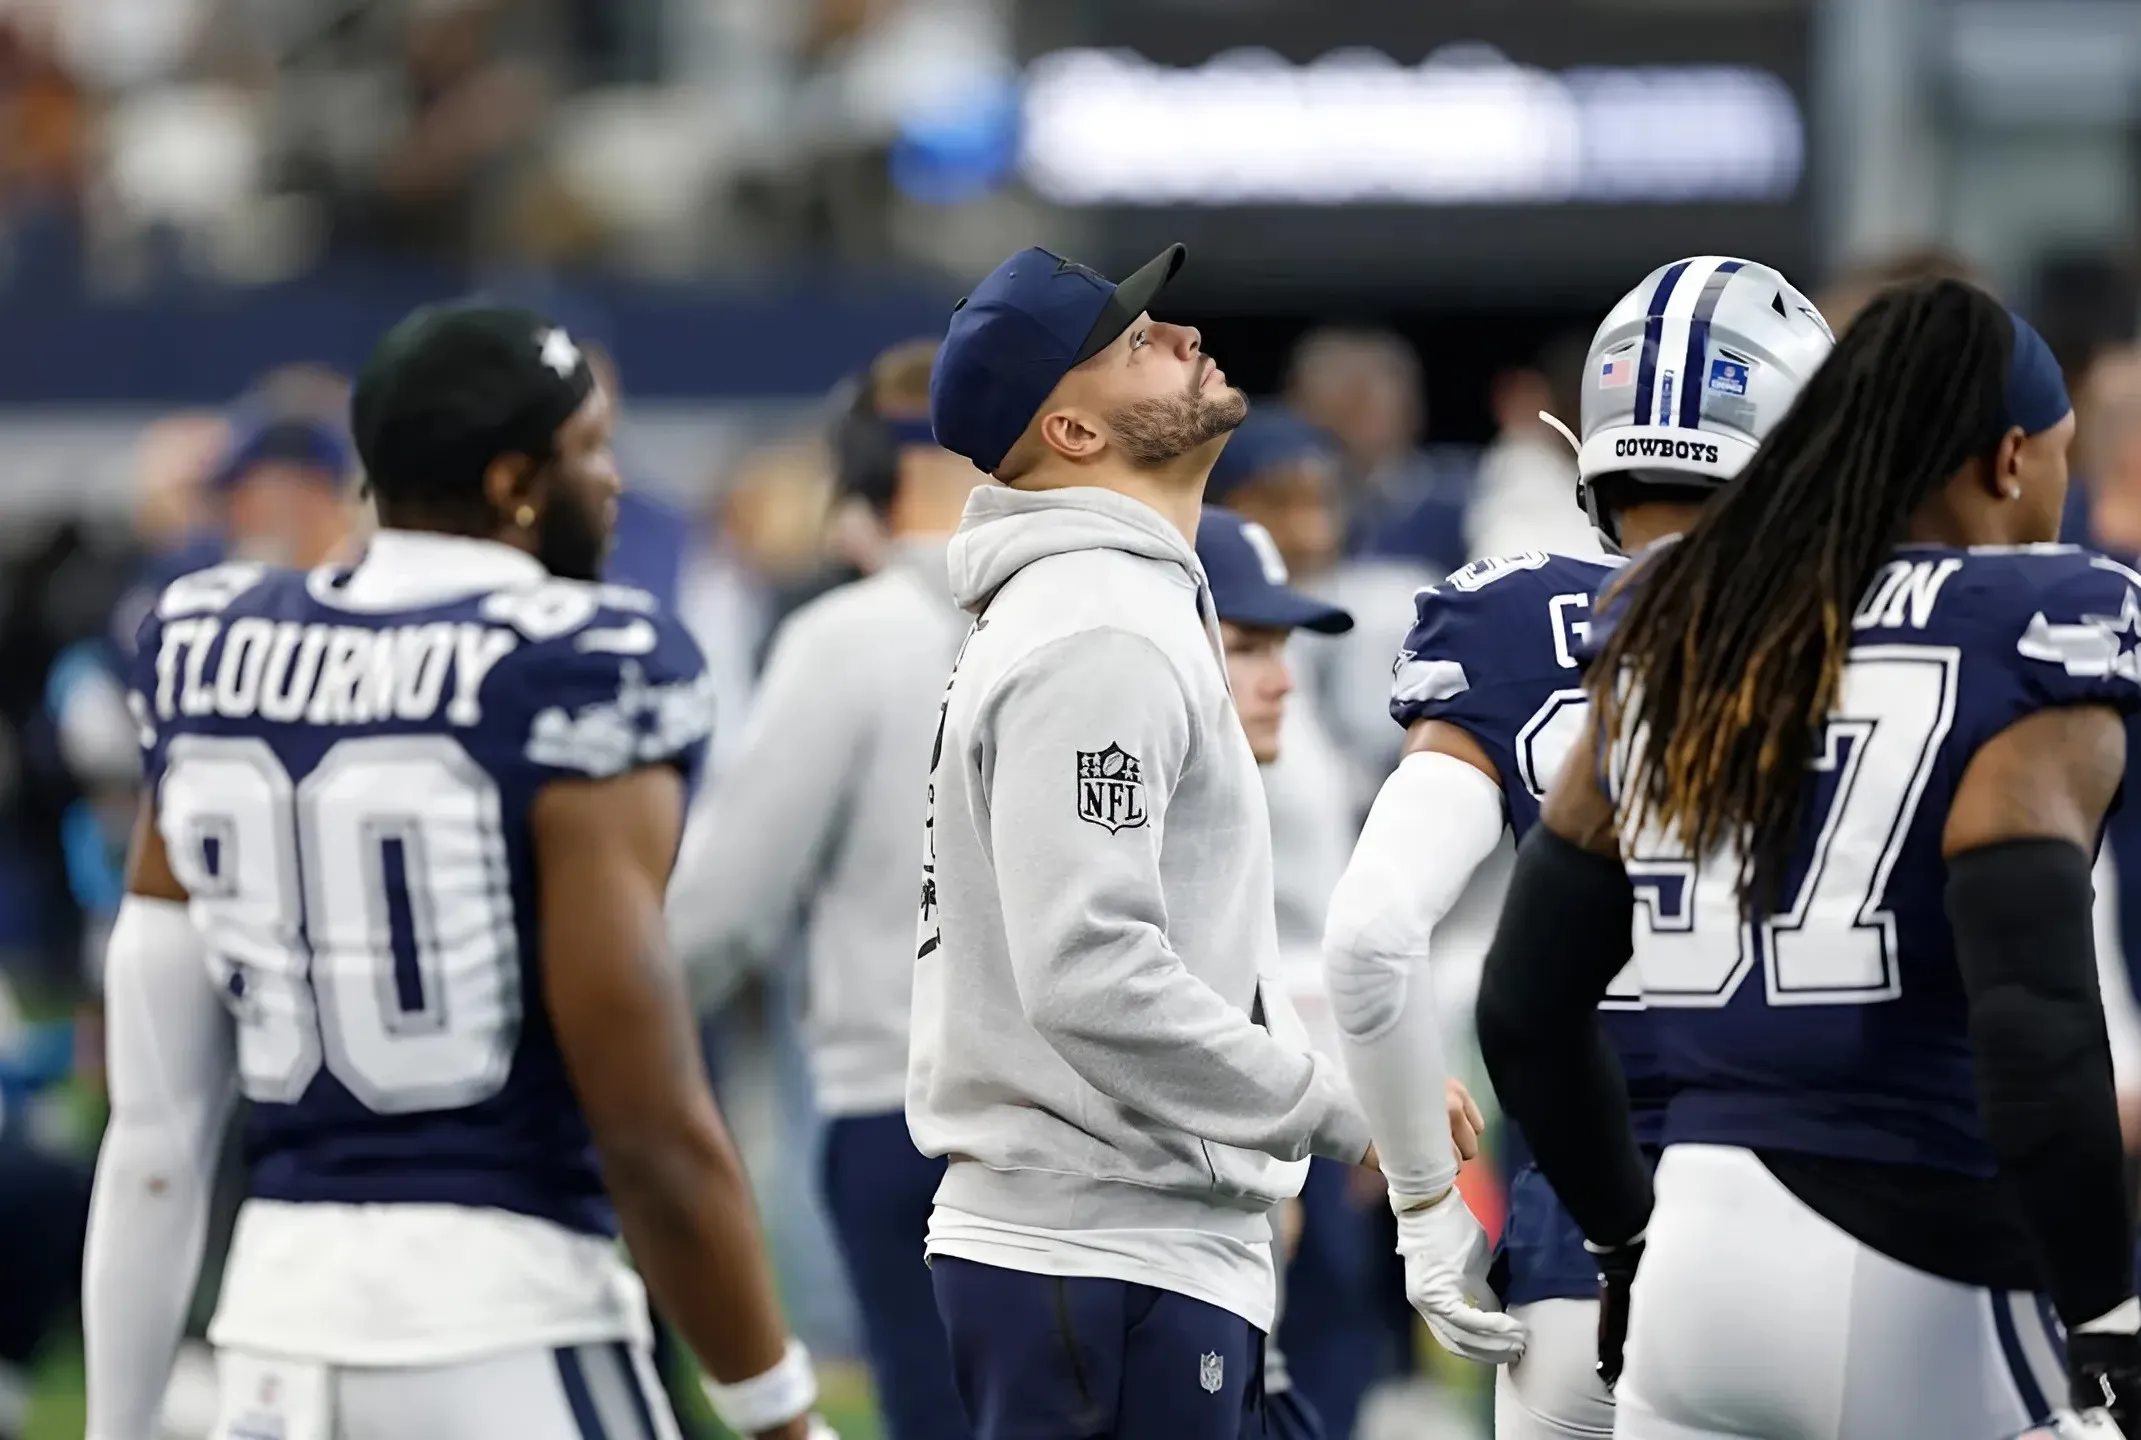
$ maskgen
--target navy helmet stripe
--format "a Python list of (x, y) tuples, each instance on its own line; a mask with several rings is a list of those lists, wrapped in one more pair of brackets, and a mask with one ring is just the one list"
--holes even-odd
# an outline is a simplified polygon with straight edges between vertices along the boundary
[(1985, 1292), (1991, 1310), (1998, 1341), (2021, 1403), (2033, 1423), (2043, 1423), (2051, 1414), (2043, 1389), (2032, 1371), (2020, 1339), (2007, 1295), (1997, 1292)]
[(1682, 385), (1677, 423), (1684, 428), (1699, 428), (1701, 397), (1706, 377), (1704, 367), (1711, 322), (1724, 290), (1733, 274), (1743, 267), (1740, 260), (1726, 260), (1719, 264), (1704, 285), (1691, 318), (1688, 342), (1682, 369)]
[(1633, 408), (1633, 424), (1648, 424), (1652, 408), (1665, 310), (1678, 283), (1689, 267), (1690, 261), (1683, 260), (1672, 265), (1661, 278), (1649, 304), (1641, 354), (1639, 359)]

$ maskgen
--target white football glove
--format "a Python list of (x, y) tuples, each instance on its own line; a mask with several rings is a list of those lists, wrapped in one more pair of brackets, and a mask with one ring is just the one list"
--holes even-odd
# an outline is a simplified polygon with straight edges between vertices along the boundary
[(1405, 1260), (1406, 1296), (1442, 1346), (1462, 1358), (1500, 1366), (1522, 1358), (1529, 1336), (1522, 1322), (1504, 1314), (1486, 1279), (1492, 1249), (1485, 1232), (1455, 1187), (1431, 1205), (1405, 1209), (1406, 1198), (1392, 1192), (1391, 1201), (1397, 1220), (1399, 1253)]

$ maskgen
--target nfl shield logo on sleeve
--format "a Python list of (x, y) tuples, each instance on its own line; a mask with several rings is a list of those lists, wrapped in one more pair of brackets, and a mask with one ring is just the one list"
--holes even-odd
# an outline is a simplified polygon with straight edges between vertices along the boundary
[(1200, 1363), (1199, 1381), (1202, 1388), (1209, 1393), (1218, 1393), (1223, 1383), (1223, 1356), (1215, 1352), (1201, 1354)]
[(1148, 821), (1142, 789), (1140, 760), (1113, 742), (1100, 752), (1076, 751), (1077, 817), (1114, 833), (1143, 826)]

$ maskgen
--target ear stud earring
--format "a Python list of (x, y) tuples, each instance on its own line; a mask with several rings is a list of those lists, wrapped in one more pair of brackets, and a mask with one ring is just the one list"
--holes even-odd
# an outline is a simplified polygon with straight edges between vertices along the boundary
[(531, 505), (523, 504), (516, 510), (514, 518), (516, 525), (522, 529), (532, 528), (536, 519), (536, 511)]

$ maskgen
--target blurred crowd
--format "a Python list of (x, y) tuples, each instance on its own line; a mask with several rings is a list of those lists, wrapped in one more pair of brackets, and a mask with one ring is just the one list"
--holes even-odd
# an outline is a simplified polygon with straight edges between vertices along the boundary
[[(268, 374), (222, 409), (164, 415), (139, 435), (133, 512), (122, 524), (71, 516), (17, 542), (0, 571), (0, 1202), (33, 1205), (0, 1238), (32, 1236), (58, 1296), (73, 1293), (65, 1236), (78, 1236), (95, 1123), (80, 1101), (98, 1085), (95, 959), (122, 887), (121, 864), (137, 804), (135, 741), (121, 682), (134, 626), (161, 582), (228, 556), (308, 566), (355, 552), (370, 521), (346, 427), (347, 377), (296, 362)], [(1412, 592), (1475, 557), (1532, 550), (1595, 554), (1599, 544), (1575, 503), (1573, 452), (1540, 411), (1574, 422), (1588, 333), (1554, 336), (1530, 363), (1482, 377), (1497, 432), (1484, 448), (1434, 445), (1418, 353), (1388, 330), (1326, 326), (1299, 337), (1278, 394), (1260, 398), (1214, 470), (1208, 498), (1266, 527), (1296, 584), (1360, 617), (1351, 635), (1298, 642), (1282, 759), (1268, 770), (1287, 979), (1312, 1030), (1328, 1024), (1317, 950), (1327, 898), (1402, 737), (1385, 710), (1391, 655), (1410, 618)], [(612, 574), (659, 593), (695, 630), (719, 678), (716, 773), (744, 730), (766, 645), (786, 614), (831, 586), (876, 571), (890, 550), (884, 512), (841, 481), (854, 464), (834, 420), (852, 396), (834, 396), (809, 423), (775, 431), (699, 485), (651, 485), (634, 450), (628, 405), (618, 457), (629, 488)], [(2065, 366), (2079, 421), (2070, 531), (2119, 557), (2141, 557), (2141, 300), (2130, 268), (2087, 256), (2049, 261), (2015, 302), (2030, 312)], [(26, 10), (19, 0), (0, 23), (13, 34), (11, 122), (29, 124), (33, 94), (83, 124), (95, 89), (114, 107), (161, 87), (243, 86), (243, 49), (227, 28), (243, 5), (212, 0), (126, 0), (129, 6), (187, 11), (189, 41), (156, 53), (99, 53), (94, 15), (121, 2)], [(795, 1054), (802, 995), (790, 976), (756, 980), (727, 1033), (780, 1097), (755, 1128), (770, 1139), (752, 1159), (781, 1173), (760, 1182), (806, 1214), (809, 1098)], [(291, 2), (276, 14), (340, 15), (337, 44), (373, 43), (382, 10), (407, 21), (387, 50), (413, 65), (441, 26), (500, 36), (535, 18), (533, 8), (481, 1), (371, 6)], [(845, 1325), (825, 1247), (780, 1235), (801, 1321), (837, 1351)], [(1839, 330), (1882, 282), (1932, 272), (1978, 278), (1961, 258), (1931, 250), (1844, 272), (1820, 298)], [(607, 63), (630, 75), (639, 5), (619, 1), (546, 14), (554, 24), (615, 25)], [(424, 230), (386, 189), (342, 191), (351, 224), (379, 225), (416, 244)], [(927, 343), (918, 341), (878, 402), (906, 415), (926, 414)], [(7, 1434), (10, 1385), (39, 1338), (0, 1336), (0, 1435)], [(55, 147), (49, 194), (84, 183), (78, 142)], [(534, 97), (502, 49), (482, 83)], [(603, 385), (622, 399), (629, 384), (615, 357), (593, 350)], [(1456, 992), (1442, 1013), (1466, 1014), (1462, 964), (1436, 975)], [(2141, 818), (2112, 832), (2117, 847), (2141, 860)], [(2141, 933), (2141, 904), (2120, 883), (2120, 915)], [(18, 173), (6, 178), (15, 204), (38, 188)], [(649, 497), (651, 491), (702, 497), (681, 509)], [(2141, 1121), (2141, 1064), (2127, 1076)], [(820, 18), (871, 9), (824, 2)], [(1472, 914), (1491, 916), (1492, 894), (1467, 902)], [(1402, 1312), (1382, 1333), (1407, 1333)], [(2141, 960), (2140, 933), (2122, 949)]]
[(470, 268), (595, 263), (639, 273), (681, 275), (778, 256), (885, 257), (901, 249), (891, 187), (934, 197), (960, 190), (973, 164), (953, 156), (967, 120), (1001, 111), (1011, 66), (999, 0), (0, 0), (0, 234), (60, 234), (85, 246), (91, 272), (107, 290), (178, 276), (233, 284), (288, 279), (332, 256), (410, 257)]

